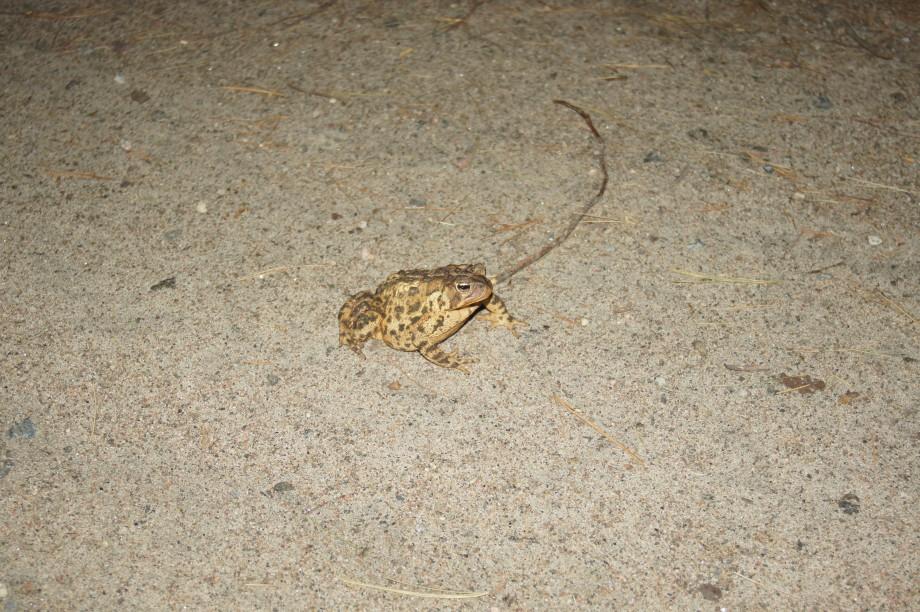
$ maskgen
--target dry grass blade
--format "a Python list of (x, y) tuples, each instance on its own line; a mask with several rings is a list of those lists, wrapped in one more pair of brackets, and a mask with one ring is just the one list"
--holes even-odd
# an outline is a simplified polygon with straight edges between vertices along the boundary
[(20, 15), (27, 18), (42, 20), (52, 20), (57, 21), (70, 20), (74, 20), (104, 15), (111, 13), (111, 10), (90, 10), (82, 11), (72, 10), (74, 11), (57, 12), (59, 13), (36, 11), (23, 11)]
[(420, 206), (404, 206), (402, 210), (423, 211), (448, 212), (452, 213), (458, 210), (454, 208), (443, 207), (427, 206), (424, 205)]
[(473, 2), (465, 15), (460, 18), (440, 17), (436, 20), (447, 24), (444, 31), (449, 31), (460, 27), (466, 25), (468, 20), (479, 7), (484, 4), (485, 0), (477, 0)]
[[(263, 279), (266, 277), (291, 271), (292, 266), (277, 266), (275, 267), (267, 268), (260, 271), (238, 277), (236, 281), (243, 281), (257, 279)], [(317, 269), (332, 267), (337, 265), (335, 261), (329, 261), (324, 263), (312, 264), (303, 264), (293, 267), (294, 270)]]
[(494, 229), (495, 232), (507, 232), (520, 230), (543, 222), (543, 218), (537, 218), (533, 219), (528, 219), (527, 221), (520, 223), (506, 223), (497, 225)]
[(639, 223), (627, 215), (624, 215), (622, 219), (589, 214), (585, 213), (575, 213), (575, 215), (579, 216), (584, 224), (619, 224), (623, 225), (634, 226)]
[(384, 91), (360, 92), (362, 91), (328, 90), (305, 90), (296, 86), (296, 85), (288, 81), (287, 85), (298, 92), (318, 97), (326, 98), (331, 101), (341, 102), (343, 104), (347, 104), (351, 98), (368, 98), (381, 97), (389, 95)]
[(239, 86), (223, 86), (222, 89), (229, 91), (248, 93), (254, 93), (264, 95), (271, 97), (285, 97), (285, 94), (279, 91), (253, 87)]
[(740, 365), (724, 363), (726, 364), (723, 364), (725, 368), (731, 371), (742, 372), (762, 372), (769, 371), (769, 368), (759, 366), (755, 364), (748, 364)]
[(645, 466), (644, 460), (634, 451), (629, 447), (616, 439), (599, 425), (594, 421), (583, 414), (564, 399), (555, 393), (552, 397), (554, 401), (584, 423), (596, 431), (615, 446), (624, 452), (634, 461), (640, 465)]
[(618, 69), (663, 69), (672, 68), (672, 66), (665, 64), (641, 64), (619, 63), (610, 63), (602, 65), (606, 68), (615, 70)]
[(808, 383), (785, 389), (776, 393), (778, 394), (782, 394), (794, 392), (799, 391), (810, 388), (812, 386), (811, 383)]
[(761, 285), (776, 284), (781, 282), (780, 280), (770, 279), (759, 279), (743, 277), (734, 277), (723, 275), (713, 275), (693, 272), (680, 269), (671, 269), (670, 272), (689, 277), (691, 280), (676, 280), (675, 283), (713, 283), (736, 284), (748, 284)]
[(847, 180), (849, 180), (865, 186), (888, 190), (904, 193), (915, 195), (919, 195), (917, 192), (902, 188), (866, 180), (853, 177), (843, 177)]
[(56, 171), (50, 170), (45, 172), (49, 177), (60, 179), (64, 178), (69, 179), (100, 180), (104, 181), (115, 180), (114, 177), (100, 175), (93, 172), (69, 171)]
[(335, 4), (337, 0), (329, 0), (308, 13), (288, 16), (269, 24), (269, 27), (277, 25), (280, 25), (284, 28), (288, 28), (308, 20), (318, 14)]
[(262, 279), (268, 276), (288, 271), (290, 267), (286, 266), (280, 266), (271, 268), (236, 278), (239, 281), (258, 279)]
[(784, 347), (784, 350), (803, 354), (829, 352), (840, 352), (851, 353), (883, 357), (904, 358), (905, 355), (897, 353), (892, 353), (865, 348), (857, 347), (799, 347), (791, 346), (789, 347)]
[(875, 293), (881, 303), (886, 305), (897, 312), (908, 318), (912, 323), (916, 324), (920, 319), (915, 315), (909, 311), (902, 305), (891, 298), (879, 289), (875, 289)]
[(384, 585), (375, 584), (352, 580), (344, 578), (338, 578), (343, 582), (351, 586), (366, 588), (404, 595), (415, 597), (442, 599), (468, 599), (481, 597), (489, 594), (489, 591), (473, 592), (457, 592), (444, 590), (428, 591), (412, 590), (389, 587)]
[(708, 204), (700, 208), (692, 209), (692, 212), (706, 213), (715, 212), (721, 212), (730, 209), (732, 205), (722, 202), (724, 203)]

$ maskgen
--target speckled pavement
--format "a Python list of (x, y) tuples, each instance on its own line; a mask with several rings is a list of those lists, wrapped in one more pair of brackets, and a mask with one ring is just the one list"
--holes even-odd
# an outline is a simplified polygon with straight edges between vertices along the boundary
[[(907, 610), (919, 608), (920, 341), (920, 11), (914, 2), (484, 2), (11, 2), (0, 10), (0, 520), (0, 601), (4, 610), (341, 609)], [(582, 119), (555, 99), (584, 108), (606, 143), (610, 183), (604, 197), (564, 243), (498, 288), (510, 311), (531, 324), (516, 338), (475, 318), (443, 345), (478, 359), (468, 376), (370, 341), (364, 361), (338, 343), (336, 313), (347, 297), (400, 269), (482, 261), (496, 274), (555, 240), (599, 187), (596, 144)]]

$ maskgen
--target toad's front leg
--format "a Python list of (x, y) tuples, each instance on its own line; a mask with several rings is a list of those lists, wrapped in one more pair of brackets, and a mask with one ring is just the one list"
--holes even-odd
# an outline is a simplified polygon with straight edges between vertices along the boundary
[(511, 316), (504, 303), (498, 296), (493, 293), (489, 301), (485, 304), (488, 314), (482, 317), (494, 327), (504, 327), (510, 330), (515, 337), (519, 336), (517, 327), (526, 327), (527, 323), (523, 320), (515, 319)]
[(437, 345), (425, 345), (418, 348), (422, 356), (430, 362), (442, 367), (456, 369), (466, 374), (471, 374), (468, 366), (478, 361), (474, 358), (461, 356), (457, 350), (449, 353), (444, 351)]

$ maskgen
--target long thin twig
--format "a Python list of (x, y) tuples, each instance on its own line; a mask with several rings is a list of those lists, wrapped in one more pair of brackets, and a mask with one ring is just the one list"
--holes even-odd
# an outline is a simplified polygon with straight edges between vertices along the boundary
[(578, 106), (564, 100), (554, 100), (553, 102), (570, 109), (579, 114), (586, 123), (598, 145), (597, 156), (598, 162), (602, 175), (602, 181), (597, 193), (591, 198), (580, 213), (574, 216), (572, 220), (558, 239), (545, 245), (537, 251), (527, 256), (496, 276), (496, 283), (503, 283), (510, 279), (513, 275), (536, 262), (565, 241), (582, 220), (601, 199), (605, 193), (609, 178), (606, 160), (606, 143), (594, 125), (590, 115)]
[(872, 55), (881, 59), (888, 60), (894, 59), (894, 56), (881, 51), (874, 45), (870, 43), (860, 36), (849, 22), (845, 21), (843, 23), (850, 38), (866, 51)]

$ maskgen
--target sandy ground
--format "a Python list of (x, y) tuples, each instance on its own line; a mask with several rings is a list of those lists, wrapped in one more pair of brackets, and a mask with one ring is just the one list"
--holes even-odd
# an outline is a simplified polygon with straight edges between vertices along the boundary
[[(0, 596), (5, 609), (273, 609), (326, 608), (917, 609), (920, 604), (920, 383), (920, 11), (914, 2), (864, 3), (759, 2), (485, 3), (272, 2), (4, 2), (1, 16), (0, 308)], [(582, 118), (552, 100), (564, 99), (588, 111), (607, 145), (610, 184), (604, 197), (565, 243), (496, 290), (529, 328), (518, 338), (474, 319), (445, 344), (479, 359), (469, 377), (371, 342), (365, 362), (337, 344), (336, 313), (346, 297), (400, 269), (482, 261), (496, 274), (556, 238), (600, 184), (595, 144)]]

